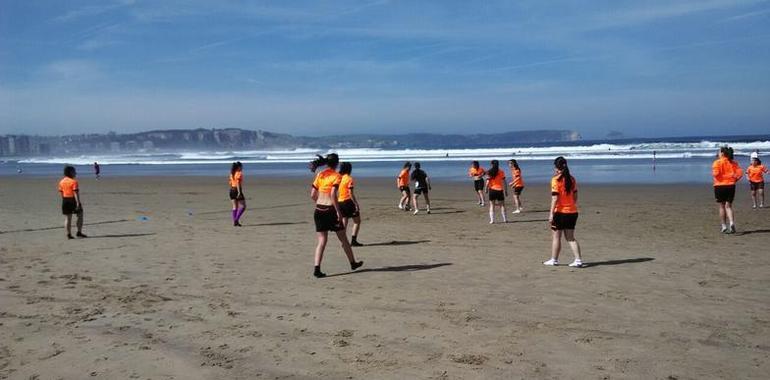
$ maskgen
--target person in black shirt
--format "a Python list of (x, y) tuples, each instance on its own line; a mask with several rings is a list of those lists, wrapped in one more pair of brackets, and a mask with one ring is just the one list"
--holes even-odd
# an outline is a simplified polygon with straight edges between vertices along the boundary
[(414, 163), (415, 170), (411, 174), (411, 180), (415, 182), (415, 187), (414, 191), (413, 200), (414, 214), (418, 214), (419, 210), (418, 205), (418, 196), (423, 194), (427, 207), (427, 213), (430, 214), (430, 202), (428, 193), (431, 188), (430, 180), (427, 174), (422, 170), (419, 162)]

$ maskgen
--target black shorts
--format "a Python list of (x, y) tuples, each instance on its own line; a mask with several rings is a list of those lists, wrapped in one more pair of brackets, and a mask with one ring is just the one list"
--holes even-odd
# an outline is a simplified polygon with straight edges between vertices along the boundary
[(514, 194), (516, 195), (520, 195), (524, 189), (524, 187), (522, 186), (520, 187), (514, 187)]
[(754, 191), (761, 189), (764, 189), (764, 182), (751, 182), (750, 180), (750, 188), (753, 192)]
[(77, 203), (74, 197), (72, 198), (62, 198), (62, 215), (68, 215), (82, 213), (82, 205), (81, 208), (77, 208)]
[(337, 213), (333, 206), (316, 205), (316, 208), (314, 214), (314, 219), (316, 227), (316, 231), (319, 232), (333, 231), (335, 232), (343, 229), (343, 225), (339, 221)]
[(475, 191), (483, 191), (484, 189), (484, 180), (478, 179), (480, 180), (474, 180), (474, 187)]
[(552, 230), (575, 230), (576, 222), (578, 218), (578, 213), (562, 213), (556, 212), (553, 217), (553, 221), (551, 227)]
[(410, 190), (409, 186), (403, 186), (399, 187), (399, 189), (401, 192), (406, 192), (408, 194), (412, 193), (410, 191)]
[(229, 198), (232, 200), (245, 200), (245, 197), (242, 192), (239, 197), (237, 188), (231, 188), (229, 192)]
[(429, 192), (429, 189), (427, 188), (415, 188), (414, 194), (417, 195), (425, 194), (426, 196)]
[(721, 203), (729, 202), (732, 203), (734, 199), (736, 187), (735, 185), (723, 185), (719, 186), (714, 186), (714, 191), (716, 202)]
[(490, 188), (489, 193), (489, 201), (503, 201), (505, 200), (504, 191), (500, 190), (491, 190)]
[(360, 215), (357, 209), (355, 204), (351, 198), (340, 203), (339, 205), (342, 216), (346, 218), (358, 217)]

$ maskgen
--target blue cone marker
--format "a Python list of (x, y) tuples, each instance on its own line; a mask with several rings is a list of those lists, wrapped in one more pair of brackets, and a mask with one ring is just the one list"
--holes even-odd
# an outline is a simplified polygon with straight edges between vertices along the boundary
[(137, 219), (138, 221), (143, 222), (148, 221), (150, 218), (147, 216), (142, 215), (144, 216), (139, 216)]

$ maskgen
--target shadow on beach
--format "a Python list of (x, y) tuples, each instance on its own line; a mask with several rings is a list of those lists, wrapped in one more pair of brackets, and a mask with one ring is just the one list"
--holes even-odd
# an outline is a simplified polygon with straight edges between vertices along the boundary
[(624, 259), (602, 261), (596, 262), (588, 262), (584, 263), (583, 268), (586, 268), (598, 266), (603, 266), (620, 265), (625, 264), (636, 263), (647, 262), (655, 260), (654, 258), (646, 257), (642, 258)]
[[(28, 232), (45, 231), (50, 230), (63, 229), (63, 226), (57, 226), (53, 227), (45, 227), (35, 228), (23, 229), (4, 231), (0, 231), (0, 234), (16, 233), (21, 232)], [(129, 219), (119, 219), (121, 220), (116, 220), (97, 222), (88, 223), (84, 223), (85, 226), (99, 225), (106, 224), (118, 223), (132, 221)]]
[(355, 271), (341, 273), (329, 275), (325, 277), (333, 277), (353, 274), (371, 272), (410, 272), (417, 271), (428, 270), (445, 266), (454, 265), (451, 263), (439, 263), (435, 264), (419, 264), (396, 266), (391, 266), (376, 268), (366, 268)]
[(770, 229), (760, 229), (756, 230), (752, 230), (744, 231), (738, 234), (738, 235), (742, 236), (744, 235), (757, 234), (770, 233)]
[(393, 246), (408, 245), (426, 243), (431, 242), (431, 240), (427, 240), (405, 241), (400, 241), (392, 240), (394, 241), (386, 242), (374, 243), (364, 244), (363, 247), (380, 246)]
[(100, 235), (96, 236), (94, 235), (90, 235), (89, 234), (88, 239), (109, 238), (115, 238), (136, 237), (140, 237), (156, 235), (156, 233), (133, 233), (131, 234), (114, 234)]
[(291, 225), (306, 224), (309, 222), (304, 221), (301, 221), (297, 222), (276, 222), (270, 223), (250, 224), (245, 224), (242, 226), (246, 227), (250, 227), (269, 226), (278, 226)]

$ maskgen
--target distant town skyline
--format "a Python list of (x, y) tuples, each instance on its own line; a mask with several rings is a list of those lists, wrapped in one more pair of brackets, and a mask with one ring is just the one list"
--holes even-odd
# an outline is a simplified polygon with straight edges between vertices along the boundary
[(566, 1), (421, 1), (246, 2), (189, 0), (24, 1), (0, 0), (0, 134), (58, 135), (115, 132), (127, 133), (158, 129), (227, 128), (257, 129), (308, 136), (350, 133), (496, 133), (515, 130), (566, 129), (579, 131), (585, 139), (601, 138), (613, 131), (637, 137), (760, 134), (770, 130), (770, 6), (769, 0), (644, 1), (598, 1), (582, 4)]

